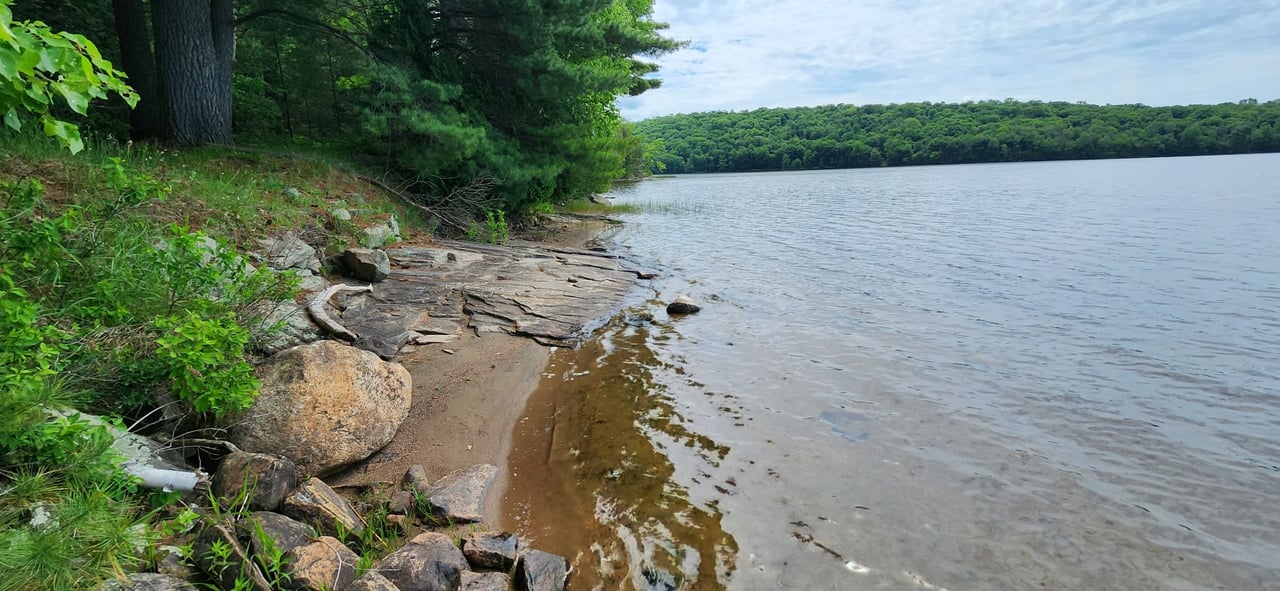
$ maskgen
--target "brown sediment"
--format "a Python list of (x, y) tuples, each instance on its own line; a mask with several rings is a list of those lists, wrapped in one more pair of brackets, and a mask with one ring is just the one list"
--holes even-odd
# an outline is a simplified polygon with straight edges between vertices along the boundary
[(646, 330), (615, 321), (601, 336), (576, 350), (557, 350), (514, 435), (509, 464), (511, 473), (499, 526), (516, 532), (539, 548), (568, 556), (573, 568), (569, 589), (721, 589), (731, 573), (737, 543), (720, 526), (720, 513), (713, 500), (698, 500), (672, 484), (676, 461), (714, 467), (727, 450), (682, 428), (663, 386), (655, 382), (651, 369), (661, 365), (646, 345)]

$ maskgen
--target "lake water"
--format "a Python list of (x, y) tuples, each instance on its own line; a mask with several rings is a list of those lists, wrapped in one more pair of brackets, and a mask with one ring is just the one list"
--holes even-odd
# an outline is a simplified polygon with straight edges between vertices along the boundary
[[(616, 253), (661, 272), (651, 288), (580, 351), (558, 351), (516, 437), (507, 520), (538, 545), (573, 557), (573, 589), (1280, 589), (1280, 155), (926, 167), (840, 171), (690, 176), (644, 182), (617, 190), (610, 197), (643, 208), (605, 241)], [(669, 319), (661, 304), (685, 292), (706, 306), (698, 315)]]

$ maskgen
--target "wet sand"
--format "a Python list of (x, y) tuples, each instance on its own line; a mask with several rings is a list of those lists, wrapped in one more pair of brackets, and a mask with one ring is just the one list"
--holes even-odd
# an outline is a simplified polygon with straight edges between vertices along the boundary
[[(328, 480), (334, 486), (356, 486), (387, 482), (398, 483), (411, 465), (422, 465), (433, 479), (453, 469), (479, 464), (493, 464), (500, 469), (486, 499), (485, 512), (489, 525), (496, 526), (503, 509), (501, 503), (510, 471), (507, 464), (513, 432), (525, 411), (527, 401), (538, 387), (553, 349), (528, 338), (499, 333), (465, 330), (455, 342), (419, 347), (394, 358), (411, 372), (413, 383), (413, 400), (410, 413), (391, 442), (368, 460)], [(539, 244), (555, 247), (585, 247), (611, 226), (601, 221), (564, 220), (547, 226), (536, 238)]]

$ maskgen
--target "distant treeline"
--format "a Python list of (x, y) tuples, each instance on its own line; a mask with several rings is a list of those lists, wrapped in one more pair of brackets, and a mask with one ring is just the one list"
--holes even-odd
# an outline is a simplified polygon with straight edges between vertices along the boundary
[(1251, 99), (1237, 103), (1160, 107), (1137, 105), (1101, 106), (1078, 103), (1004, 100), (956, 104), (934, 103), (759, 109), (745, 112), (712, 112), (656, 117), (636, 123), (635, 132), (651, 141), (650, 151), (665, 173), (846, 168), (910, 165), (1280, 152), (1280, 100), (1261, 103)]

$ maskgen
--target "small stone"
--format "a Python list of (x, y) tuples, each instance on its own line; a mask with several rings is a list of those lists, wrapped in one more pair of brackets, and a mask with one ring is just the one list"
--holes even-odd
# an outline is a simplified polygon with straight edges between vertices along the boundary
[(192, 567), (183, 560), (183, 552), (178, 546), (166, 546), (158, 547), (155, 572), (174, 578), (186, 581), (192, 580), (196, 574)]
[(464, 555), (473, 568), (508, 571), (516, 564), (519, 540), (515, 534), (505, 533), (479, 533), (466, 536), (462, 543), (462, 550)]
[(366, 526), (365, 522), (354, 510), (347, 501), (335, 492), (328, 485), (316, 478), (311, 478), (298, 487), (296, 491), (284, 500), (282, 512), (290, 517), (311, 525), (326, 534), (336, 536), (338, 532), (335, 523), (340, 523), (347, 531), (357, 534), (361, 533)]
[(351, 277), (365, 281), (378, 282), (386, 279), (390, 273), (390, 259), (384, 250), (355, 247), (346, 249), (340, 257), (344, 267)]
[(381, 574), (375, 571), (370, 571), (360, 577), (347, 587), (346, 591), (401, 591), (389, 580)]
[(360, 557), (336, 539), (331, 537), (321, 537), (313, 543), (295, 548), (287, 553), (285, 562), (289, 577), (287, 585), (290, 589), (312, 591), (340, 591), (348, 587), (355, 579), (355, 567)]
[(460, 591), (506, 591), (510, 588), (511, 580), (506, 574), (497, 572), (475, 573), (477, 572), (463, 572), (461, 578), (461, 584)]
[(236, 498), (241, 492), (245, 492), (249, 498), (248, 509), (260, 511), (273, 511), (278, 508), (286, 496), (297, 484), (296, 469), (292, 461), (280, 456), (242, 452), (234, 452), (224, 458), (212, 480), (212, 494), (225, 501)]
[(287, 187), (283, 192), (285, 196), (291, 199), (297, 199), (301, 197), (301, 193), (300, 190), (294, 187)]
[(379, 248), (395, 241), (396, 237), (396, 233), (386, 224), (380, 224), (363, 229), (364, 239), (362, 243), (370, 248)]
[(398, 529), (401, 531), (408, 531), (410, 524), (409, 519), (407, 515), (399, 514), (390, 514), (385, 517), (387, 525)]
[(449, 536), (438, 533), (425, 533), (417, 536), (402, 548), (384, 558), (375, 569), (401, 590), (418, 591), (452, 591), (460, 585), (461, 573), (466, 570), (467, 563), (462, 553), (453, 543)]
[(647, 280), (651, 280), (657, 278), (659, 274), (651, 272), (637, 271), (636, 274), (638, 279)]
[(693, 314), (700, 311), (701, 307), (697, 305), (686, 295), (680, 295), (672, 302), (667, 307), (668, 314)]
[(401, 490), (397, 490), (391, 496), (388, 502), (388, 512), (392, 514), (407, 515), (415, 504), (415, 498), (409, 491)]
[(568, 564), (565, 558), (561, 556), (536, 550), (532, 550), (520, 558), (516, 574), (516, 587), (521, 591), (564, 591), (568, 573)]
[(255, 556), (269, 554), (268, 550), (273, 549), (285, 554), (295, 548), (312, 543), (308, 527), (304, 524), (281, 514), (269, 511), (257, 511), (236, 525), (242, 536), (249, 540), (250, 549)]
[(448, 252), (446, 256), (446, 260), (449, 262), (457, 262), (458, 258), (456, 254), (452, 252)]
[(352, 215), (350, 211), (346, 209), (340, 208), (332, 210), (331, 214), (333, 218), (338, 220), (345, 221), (349, 221), (352, 219)]

